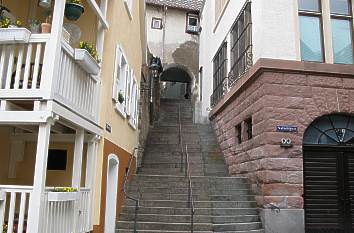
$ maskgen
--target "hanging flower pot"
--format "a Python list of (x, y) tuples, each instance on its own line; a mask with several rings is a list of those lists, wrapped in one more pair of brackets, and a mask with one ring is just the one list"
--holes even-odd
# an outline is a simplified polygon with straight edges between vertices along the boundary
[(65, 6), (65, 15), (68, 20), (75, 21), (79, 19), (80, 17), (84, 12), (84, 8), (80, 0), (71, 0), (67, 2)]

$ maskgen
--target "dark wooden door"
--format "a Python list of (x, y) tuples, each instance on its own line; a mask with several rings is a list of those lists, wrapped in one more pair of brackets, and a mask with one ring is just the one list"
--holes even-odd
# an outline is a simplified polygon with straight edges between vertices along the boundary
[(347, 148), (323, 148), (319, 149), (308, 148), (304, 147), (304, 195), (305, 223), (306, 233), (354, 233), (354, 217), (354, 189), (354, 153)]

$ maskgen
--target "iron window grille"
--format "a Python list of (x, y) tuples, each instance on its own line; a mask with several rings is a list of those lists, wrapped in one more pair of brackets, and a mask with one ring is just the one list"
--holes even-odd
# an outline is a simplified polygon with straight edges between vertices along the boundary
[(225, 40), (214, 57), (213, 62), (213, 85), (214, 89), (213, 93), (211, 97), (211, 106), (214, 107), (227, 91), (227, 43)]
[(243, 9), (237, 18), (231, 30), (231, 66), (229, 74), (229, 82), (228, 84), (231, 88), (237, 80), (253, 65), (252, 44), (252, 29), (251, 6), (251, 2), (248, 1), (243, 8)]

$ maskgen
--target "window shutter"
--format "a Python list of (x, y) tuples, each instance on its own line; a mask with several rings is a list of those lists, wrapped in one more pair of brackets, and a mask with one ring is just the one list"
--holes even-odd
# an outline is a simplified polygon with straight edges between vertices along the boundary
[(126, 112), (130, 117), (132, 114), (131, 108), (132, 104), (133, 94), (132, 90), (134, 82), (133, 80), (134, 74), (133, 69), (131, 69), (129, 73), (129, 75), (127, 79), (127, 101)]
[(126, 102), (125, 103), (125, 111), (128, 116), (130, 116), (130, 109), (131, 93), (131, 82), (132, 70), (128, 67), (127, 66), (126, 78), (125, 95)]
[(135, 124), (138, 128), (139, 111), (139, 107), (140, 93), (139, 87), (137, 82), (136, 84), (136, 91), (135, 106), (136, 107), (135, 110)]
[(117, 46), (116, 49), (115, 63), (115, 67), (113, 76), (112, 91), (112, 98), (117, 104), (118, 100), (119, 86), (119, 81), (121, 78), (120, 76), (122, 67), (121, 66), (121, 62), (122, 54), (119, 46)]

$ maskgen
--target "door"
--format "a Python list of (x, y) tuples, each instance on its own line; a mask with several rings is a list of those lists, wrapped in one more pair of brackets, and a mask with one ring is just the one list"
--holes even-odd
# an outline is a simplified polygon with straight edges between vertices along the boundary
[(354, 203), (354, 152), (350, 151), (352, 148), (330, 148), (318, 147), (314, 148), (304, 147), (304, 195), (305, 223), (306, 233), (354, 233), (353, 217)]
[(115, 233), (116, 221), (116, 209), (117, 203), (118, 183), (119, 161), (117, 156), (112, 154), (108, 156), (107, 173), (106, 194), (105, 226), (104, 231), (106, 233)]

